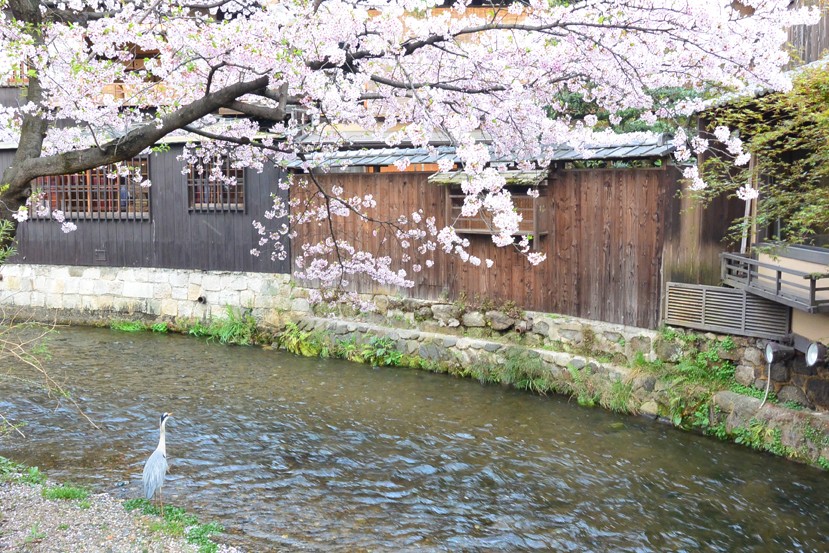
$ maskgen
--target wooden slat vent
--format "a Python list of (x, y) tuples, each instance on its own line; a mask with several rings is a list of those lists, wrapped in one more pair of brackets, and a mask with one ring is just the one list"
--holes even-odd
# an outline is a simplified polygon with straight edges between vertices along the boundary
[(789, 334), (791, 308), (748, 293), (744, 290), (720, 287), (669, 282), (667, 285), (665, 323), (669, 325), (687, 327), (702, 330), (762, 338), (781, 339)]

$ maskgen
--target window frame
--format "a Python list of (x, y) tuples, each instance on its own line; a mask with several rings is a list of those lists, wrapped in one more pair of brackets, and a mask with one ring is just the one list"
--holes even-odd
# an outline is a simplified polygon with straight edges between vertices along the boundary
[[(149, 220), (151, 216), (151, 189), (135, 182), (130, 175), (123, 176), (118, 173), (118, 164), (112, 164), (76, 173), (38, 177), (32, 182), (32, 206), (30, 206), (30, 219), (37, 221), (51, 221), (53, 211), (61, 211), (67, 220)], [(149, 182), (150, 170), (150, 155), (141, 155), (119, 163), (132, 167), (139, 166), (143, 182)], [(37, 206), (41, 202), (46, 202), (47, 212), (39, 216)]]
[[(236, 168), (232, 167), (229, 157), (222, 157), (223, 171), (225, 176), (234, 176), (236, 182), (234, 186), (218, 180), (211, 181), (209, 176), (216, 163), (201, 164), (202, 170), (200, 174), (195, 164), (189, 165), (186, 175), (187, 205), (189, 213), (246, 213), (246, 190), (247, 172), (244, 167)], [(199, 201), (206, 196), (208, 201)]]

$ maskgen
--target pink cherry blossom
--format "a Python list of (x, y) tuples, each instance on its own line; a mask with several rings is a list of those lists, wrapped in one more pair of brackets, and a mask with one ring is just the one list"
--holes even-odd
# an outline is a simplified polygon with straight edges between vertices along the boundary
[[(491, 161), (509, 159), (517, 169), (547, 168), (556, 148), (566, 144), (581, 153), (592, 143), (624, 140), (613, 133), (596, 133), (597, 116), (571, 117), (561, 95), (579, 93), (617, 124), (625, 110), (640, 109), (646, 122), (692, 114), (707, 105), (696, 98), (672, 106), (653, 100), (652, 89), (683, 86), (710, 98), (724, 92), (788, 89), (786, 28), (818, 21), (817, 8), (789, 8), (789, 0), (743, 1), (752, 11), (725, 0), (656, 0), (511, 3), (509, 7), (470, 8), (464, 1), (442, 9), (432, 0), (387, 0), (383, 2), (221, 0), (208, 10), (179, 0), (72, 0), (56, 3), (6, 0), (0, 19), (0, 78), (9, 79), (24, 63), (29, 84), (18, 105), (0, 109), (0, 141), (19, 141), (21, 156), (2, 176), (9, 189), (0, 196), (7, 215), (24, 222), (30, 214), (23, 201), (29, 182), (39, 176), (80, 171), (125, 160), (163, 140), (186, 141), (181, 159), (185, 167), (219, 184), (236, 185), (215, 161), (252, 171), (295, 164), (307, 173), (275, 184), (291, 200), (278, 199), (255, 214), (256, 252), (270, 250), (271, 259), (285, 259), (299, 227), (349, 219), (369, 233), (409, 246), (401, 260), (362, 250), (358, 242), (334, 235), (317, 243), (291, 246), (297, 275), (336, 289), (362, 275), (392, 286), (413, 286), (414, 265), (431, 267), (436, 250), (476, 266), (492, 266), (469, 252), (472, 244), (453, 229), (454, 220), (439, 228), (429, 206), (382, 221), (373, 216), (385, 200), (318, 183), (315, 175), (329, 170), (325, 157), (341, 148), (352, 148), (355, 135), (392, 146), (422, 147), (435, 156), (440, 172), (458, 168), (465, 175), (463, 214), (488, 220), (494, 245), (516, 249), (532, 263), (545, 262), (526, 239), (516, 241), (521, 220), (502, 172)], [(739, 165), (749, 162), (739, 137), (720, 126), (712, 138), (679, 128), (673, 134), (677, 161), (691, 165), (694, 155), (719, 146)], [(695, 165), (682, 170), (694, 190), (705, 186)], [(436, 143), (456, 147), (456, 155), (437, 155)], [(52, 218), (68, 231), (76, 226), (52, 212)], [(348, 295), (319, 293), (320, 302)], [(406, 170), (411, 161), (401, 157), (397, 169)], [(42, 207), (36, 199), (30, 204), (39, 216)], [(220, 111), (251, 117), (219, 117)], [(116, 172), (126, 177), (130, 170), (121, 164)], [(131, 173), (141, 187), (152, 184)]]

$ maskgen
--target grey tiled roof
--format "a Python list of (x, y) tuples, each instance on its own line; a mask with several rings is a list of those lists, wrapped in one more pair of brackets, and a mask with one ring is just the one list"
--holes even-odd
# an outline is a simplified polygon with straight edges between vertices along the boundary
[[(453, 146), (438, 146), (431, 152), (425, 148), (400, 147), (396, 148), (366, 148), (351, 150), (341, 150), (333, 153), (321, 154), (310, 157), (314, 162), (333, 167), (362, 166), (385, 166), (393, 164), (398, 160), (407, 158), (411, 164), (433, 164), (443, 160), (460, 161)], [(674, 148), (663, 135), (654, 139), (611, 146), (588, 146), (578, 151), (569, 146), (556, 147), (552, 157), (552, 161), (597, 160), (615, 160), (653, 158), (661, 158), (673, 152)], [(303, 163), (297, 159), (289, 164), (289, 168), (301, 168)], [(504, 163), (514, 160), (502, 157), (491, 160), (495, 163)]]

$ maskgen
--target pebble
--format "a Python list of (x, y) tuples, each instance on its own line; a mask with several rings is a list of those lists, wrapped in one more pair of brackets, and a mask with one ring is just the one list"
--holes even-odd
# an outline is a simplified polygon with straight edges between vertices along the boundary
[[(46, 500), (42, 495), (43, 486), (9, 482), (0, 484), (0, 551), (13, 551), (42, 553), (198, 553), (198, 547), (189, 543), (182, 537), (174, 537), (150, 529), (150, 523), (158, 518), (141, 514), (139, 511), (127, 512), (121, 501), (105, 493), (91, 494), (83, 504), (77, 500)], [(218, 551), (224, 553), (242, 553), (237, 548), (220, 545)]]

